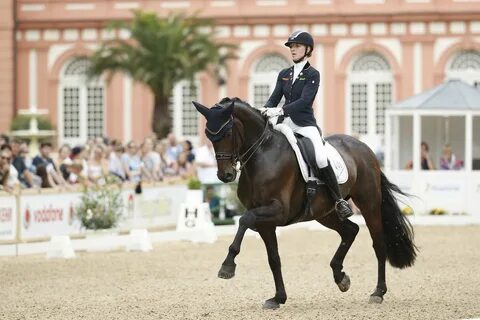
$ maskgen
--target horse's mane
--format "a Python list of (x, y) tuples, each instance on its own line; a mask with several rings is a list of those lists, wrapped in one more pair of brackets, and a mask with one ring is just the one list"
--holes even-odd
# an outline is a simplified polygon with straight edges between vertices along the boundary
[(224, 105), (231, 103), (232, 101), (236, 103), (237, 101), (239, 104), (239, 105), (247, 108), (255, 112), (260, 115), (261, 115), (261, 113), (257, 108), (253, 107), (247, 102), (237, 97), (229, 98), (231, 97), (225, 97), (219, 101), (221, 102), (217, 103), (223, 106)]

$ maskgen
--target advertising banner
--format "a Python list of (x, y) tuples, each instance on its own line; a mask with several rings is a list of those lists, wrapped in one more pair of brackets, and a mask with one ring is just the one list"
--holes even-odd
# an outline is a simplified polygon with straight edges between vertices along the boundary
[(0, 240), (16, 240), (16, 230), (17, 214), (16, 209), (17, 205), (15, 196), (0, 196)]
[(53, 235), (66, 235), (79, 233), (81, 225), (75, 214), (75, 208), (80, 201), (81, 193), (63, 193), (61, 194), (22, 195), (20, 196), (21, 234), (21, 239), (44, 238), (49, 238)]

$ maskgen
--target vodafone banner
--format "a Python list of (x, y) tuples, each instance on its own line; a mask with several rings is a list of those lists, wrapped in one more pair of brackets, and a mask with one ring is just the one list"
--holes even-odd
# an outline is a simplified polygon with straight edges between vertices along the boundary
[(16, 220), (17, 222), (16, 198), (15, 196), (0, 196), (0, 240), (16, 240)]
[(63, 193), (60, 194), (21, 195), (19, 213), (21, 217), (21, 239), (44, 238), (49, 238), (53, 235), (64, 235), (80, 233), (81, 224), (75, 215), (75, 208), (80, 201), (81, 193)]

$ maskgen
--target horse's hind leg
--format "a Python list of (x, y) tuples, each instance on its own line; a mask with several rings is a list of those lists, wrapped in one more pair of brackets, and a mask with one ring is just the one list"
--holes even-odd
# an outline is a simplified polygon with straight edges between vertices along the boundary
[(341, 221), (336, 213), (332, 213), (327, 216), (316, 220), (323, 225), (338, 232), (341, 237), (341, 242), (330, 263), (332, 269), (335, 282), (342, 292), (346, 292), (350, 286), (350, 279), (346, 273), (342, 271), (343, 269), (343, 261), (355, 238), (359, 230), (359, 226), (349, 220)]
[(274, 297), (270, 299), (266, 300), (263, 306), (266, 309), (275, 309), (279, 308), (279, 305), (285, 303), (287, 299), (282, 275), (281, 270), (281, 263), (279, 255), (278, 250), (277, 238), (275, 232), (275, 227), (271, 228), (259, 228), (258, 232), (262, 238), (265, 244), (268, 256), (269, 265), (273, 274), (275, 284), (276, 292)]
[(385, 271), (386, 259), (387, 258), (386, 245), (384, 238), (383, 225), (381, 213), (381, 200), (379, 195), (374, 195), (370, 194), (369, 196), (363, 195), (354, 199), (355, 202), (359, 208), (363, 215), (370, 233), (373, 242), (373, 246), (378, 264), (378, 269), (377, 284), (375, 290), (370, 296), (369, 303), (379, 303), (383, 302), (383, 296), (387, 291)]

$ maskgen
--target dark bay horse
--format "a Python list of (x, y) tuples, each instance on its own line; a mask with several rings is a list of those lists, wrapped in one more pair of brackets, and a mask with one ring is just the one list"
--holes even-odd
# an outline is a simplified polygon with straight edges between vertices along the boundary
[[(210, 109), (193, 101), (198, 111), (207, 119), (206, 134), (213, 144), (218, 164), (218, 178), (225, 183), (235, 181), (237, 172), (236, 165), (240, 162), (241, 173), (238, 185), (238, 197), (247, 210), (241, 218), (239, 226), (233, 242), (218, 274), (220, 278), (229, 279), (234, 276), (236, 266), (234, 259), (238, 255), (245, 232), (249, 228), (258, 232), (265, 244), (268, 255), (268, 260), (274, 279), (276, 291), (274, 297), (265, 301), (264, 308), (275, 309), (286, 302), (287, 297), (284, 286), (275, 230), (277, 226), (285, 226), (295, 222), (315, 220), (325, 226), (338, 232), (341, 237), (341, 242), (330, 263), (335, 281), (342, 293), (350, 288), (350, 279), (343, 270), (343, 261), (359, 230), (358, 225), (348, 220), (340, 221), (334, 210), (334, 203), (325, 189), (320, 189), (312, 201), (310, 215), (304, 215), (306, 203), (306, 188), (293, 151), (283, 134), (275, 131), (259, 111), (237, 98), (232, 99), (226, 98)], [(385, 275), (385, 266), (387, 258), (393, 267), (404, 268), (414, 265), (417, 250), (413, 241), (413, 229), (396, 202), (395, 193), (405, 195), (397, 186), (389, 182), (381, 170), (375, 155), (367, 145), (348, 135), (333, 135), (325, 139), (340, 152), (348, 168), (348, 181), (339, 187), (344, 198), (351, 198), (361, 211), (373, 241), (373, 246), (378, 262), (378, 278), (375, 290), (371, 295), (369, 301), (373, 303), (381, 303), (387, 290)]]

